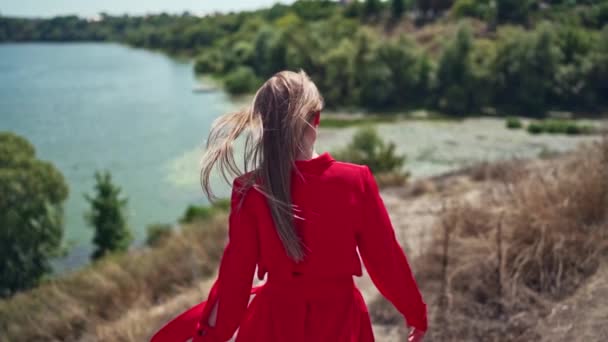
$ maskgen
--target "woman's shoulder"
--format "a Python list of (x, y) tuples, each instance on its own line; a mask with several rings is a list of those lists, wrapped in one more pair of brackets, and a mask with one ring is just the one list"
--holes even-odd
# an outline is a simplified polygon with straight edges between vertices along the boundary
[(338, 178), (347, 183), (358, 188), (365, 187), (365, 184), (370, 180), (370, 176), (373, 180), (373, 177), (370, 168), (366, 165), (359, 164), (341, 161), (337, 160), (332, 166), (330, 170), (330, 174), (336, 178)]

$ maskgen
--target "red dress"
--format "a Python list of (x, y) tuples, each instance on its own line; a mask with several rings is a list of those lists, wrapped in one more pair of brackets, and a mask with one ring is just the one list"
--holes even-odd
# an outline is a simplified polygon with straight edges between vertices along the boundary
[[(353, 275), (362, 275), (361, 259), (376, 287), (404, 315), (408, 325), (424, 331), (428, 328), (426, 306), (421, 296), (405, 255), (397, 241), (387, 212), (380, 196), (375, 180), (368, 167), (336, 161), (326, 153), (310, 160), (295, 162), (301, 177), (294, 172), (292, 187), (293, 202), (297, 207), (296, 227), (306, 247), (307, 255), (303, 262), (295, 263), (287, 256), (277, 235), (265, 196), (253, 189), (244, 194), (238, 190), (241, 183), (238, 178), (234, 181), (229, 222), (229, 242), (222, 257), (218, 278), (211, 290), (208, 299), (171, 321), (152, 338), (152, 342), (181, 342), (193, 337), (194, 342), (216, 342), (229, 340), (238, 328), (237, 342), (259, 341), (274, 342), (363, 342), (374, 341), (369, 315), (361, 294), (354, 284)], [(212, 328), (207, 324), (212, 308), (219, 300), (216, 325)], [(257, 265), (258, 278), (269, 277), (263, 286), (252, 289), (252, 280)], [(252, 292), (256, 296), (249, 304)], [(241, 196), (245, 196), (240, 207)]]

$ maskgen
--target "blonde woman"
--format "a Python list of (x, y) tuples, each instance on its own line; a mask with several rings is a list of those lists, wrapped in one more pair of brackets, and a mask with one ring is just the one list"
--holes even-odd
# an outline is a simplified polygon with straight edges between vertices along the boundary
[[(220, 117), (211, 130), (201, 173), (202, 186), (208, 198), (213, 198), (209, 180), (212, 169), (217, 168), (226, 179), (237, 176), (233, 183), (229, 221), (229, 240), (221, 260), (218, 278), (205, 301), (187, 311), (170, 322), (151, 339), (155, 342), (181, 342), (192, 338), (196, 342), (229, 341), (238, 328), (236, 341), (291, 342), (363, 342), (374, 341), (368, 310), (352, 278), (362, 274), (361, 259), (378, 290), (403, 314), (411, 329), (408, 341), (420, 341), (427, 329), (426, 307), (418, 288), (405, 255), (397, 240), (374, 178), (368, 167), (336, 161), (329, 153), (317, 154), (314, 148), (323, 100), (315, 85), (304, 72), (297, 73), (285, 71), (272, 76), (256, 93), (251, 108)], [(237, 167), (232, 151), (233, 142), (243, 133), (247, 136), (244, 156), (245, 169), (242, 173)], [(264, 285), (252, 288), (252, 281), (256, 267), (259, 279), (268, 278)], [(249, 304), (251, 294), (256, 295)]]

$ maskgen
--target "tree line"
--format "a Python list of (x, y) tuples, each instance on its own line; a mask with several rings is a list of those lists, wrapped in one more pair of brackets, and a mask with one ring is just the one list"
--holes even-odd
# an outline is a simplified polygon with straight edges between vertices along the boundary
[[(195, 72), (215, 76), (231, 94), (251, 93), (269, 76), (282, 69), (304, 69), (320, 88), (329, 107), (386, 110), (420, 107), (434, 109), (453, 115), (492, 113), (543, 117), (548, 111), (562, 110), (586, 113), (601, 113), (608, 103), (608, 40), (608, 0), (567, 1), (563, 0), (428, 0), (354, 1), (347, 5), (329, 1), (300, 1), (290, 5), (278, 4), (262, 10), (199, 17), (186, 12), (180, 15), (114, 16), (103, 14), (91, 20), (72, 16), (47, 19), (0, 18), (0, 41), (108, 41), (119, 41), (138, 47), (161, 50), (195, 58)], [(417, 31), (429, 24), (439, 32), (428, 42), (403, 29), (403, 23), (412, 23)]]

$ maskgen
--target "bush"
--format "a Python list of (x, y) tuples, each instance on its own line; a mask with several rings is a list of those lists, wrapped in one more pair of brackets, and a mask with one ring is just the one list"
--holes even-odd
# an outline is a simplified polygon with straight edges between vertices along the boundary
[(528, 131), (531, 133), (541, 133), (543, 132), (553, 134), (567, 134), (571, 135), (584, 134), (588, 134), (593, 132), (593, 128), (591, 126), (580, 124), (575, 121), (567, 120), (563, 120), (552, 119), (548, 120), (539, 121), (532, 123), (528, 126)]
[(395, 147), (394, 143), (386, 143), (381, 139), (374, 127), (368, 126), (360, 129), (356, 132), (350, 144), (344, 149), (334, 153), (337, 159), (358, 164), (367, 165), (375, 173), (396, 172), (400, 172), (405, 160), (405, 156), (397, 155), (395, 151)]
[(198, 220), (205, 220), (209, 219), (215, 215), (219, 212), (224, 212), (229, 209), (230, 203), (228, 200), (220, 200), (215, 202), (209, 206), (202, 206), (190, 205), (186, 210), (178, 222), (183, 223), (190, 223), (194, 222)]
[(587, 125), (581, 124), (574, 121), (566, 120), (549, 119), (547, 120), (539, 121), (532, 123), (528, 127), (528, 132), (533, 134), (544, 133), (542, 132), (553, 134), (566, 134), (571, 135), (588, 134), (592, 132), (593, 128)]
[(530, 123), (527, 128), (527, 131), (532, 134), (538, 134), (543, 133), (544, 129), (544, 126), (539, 123)]
[(152, 247), (158, 246), (171, 236), (173, 232), (173, 228), (171, 224), (153, 224), (146, 227), (146, 245)]
[(523, 125), (520, 119), (516, 117), (508, 117), (506, 120), (506, 127), (509, 129), (519, 129), (523, 127)]
[(244, 66), (239, 66), (225, 77), (225, 87), (227, 91), (231, 94), (235, 95), (242, 94), (250, 92), (254, 92), (261, 83), (256, 76), (254, 71), (250, 67)]

